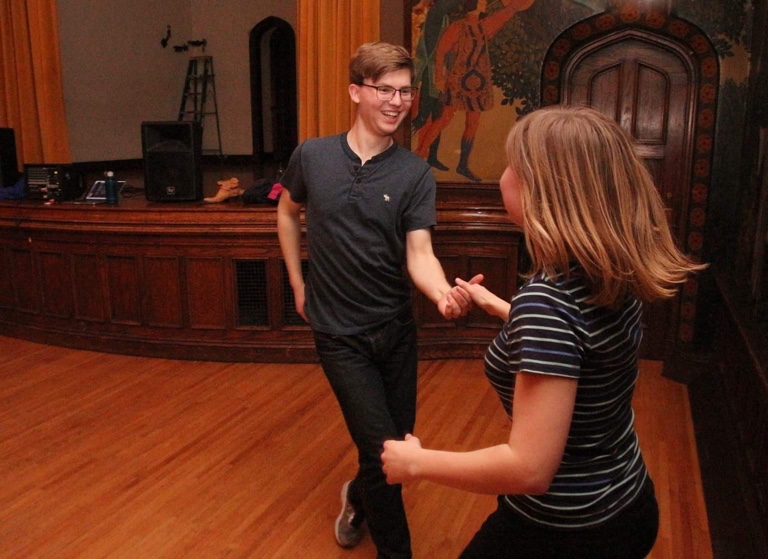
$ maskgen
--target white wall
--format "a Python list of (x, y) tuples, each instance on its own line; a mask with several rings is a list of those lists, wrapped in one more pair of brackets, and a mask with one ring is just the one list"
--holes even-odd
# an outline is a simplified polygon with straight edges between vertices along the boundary
[[(206, 37), (208, 44), (206, 53), (213, 56), (216, 79), (216, 87), (223, 149), (226, 154), (252, 154), (251, 104), (249, 57), (249, 32), (263, 19), (272, 16), (286, 20), (297, 32), (296, 0), (255, 1), (251, 0), (193, 0), (192, 5), (193, 34), (198, 38)], [(209, 147), (210, 131), (206, 131), (205, 147)]]
[(172, 48), (163, 49), (160, 44), (168, 23), (172, 26), (174, 36), (171, 41), (188, 34), (190, 26), (190, 12), (188, 0), (169, 0), (164, 2), (107, 0), (70, 0), (59, 4), (65, 110), (74, 162), (141, 158), (140, 123), (144, 120), (174, 120), (178, 111), (184, 66), (183, 56), (174, 53)]
[[(296, 28), (296, 0), (166, 0), (159, 2), (144, 0), (69, 0), (58, 2), (60, 24), (65, 106), (73, 158), (74, 162), (138, 159), (142, 157), (140, 131), (141, 121), (177, 119), (189, 53), (176, 53), (171, 46), (202, 38), (208, 41), (206, 54), (213, 55), (223, 152), (228, 155), (247, 155), (252, 154), (249, 61), (249, 32), (257, 23), (270, 16), (280, 17)], [(159, 45), (168, 24), (172, 25), (172, 36), (166, 49)]]
[[(273, 16), (284, 20), (297, 30), (296, 0), (165, 0), (161, 2), (146, 0), (59, 0), (60, 27), (65, 107), (73, 161), (80, 162), (138, 159), (142, 158), (140, 130), (142, 120), (177, 120), (189, 53), (175, 53), (172, 47), (190, 40), (207, 39), (206, 53), (213, 56), (216, 75), (216, 89), (223, 150), (226, 155), (250, 155), (252, 151), (249, 54), (249, 31), (264, 19)], [(391, 42), (402, 42), (403, 3), (399, 0), (382, 0), (382, 39)], [(159, 45), (169, 23), (172, 28), (172, 35), (166, 49)], [(205, 147), (213, 147), (212, 125), (206, 126)]]

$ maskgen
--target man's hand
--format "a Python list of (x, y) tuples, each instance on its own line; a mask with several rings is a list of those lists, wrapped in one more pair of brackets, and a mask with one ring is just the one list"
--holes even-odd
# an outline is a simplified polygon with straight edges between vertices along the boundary
[(296, 311), (301, 317), (305, 322), (310, 323), (310, 321), (305, 313), (305, 287), (304, 285), (299, 289), (294, 289), (294, 295)]
[(457, 287), (453, 287), (443, 295), (437, 304), (438, 310), (445, 319), (449, 320), (457, 318), (467, 313), (469, 305), (471, 305), (471, 299), (466, 292), (462, 295)]
[[(465, 315), (473, 308), (473, 302), (472, 297), (468, 290), (463, 286), (456, 285), (443, 295), (438, 304), (438, 309), (443, 316), (449, 320), (458, 318)], [(481, 282), (484, 278), (482, 274), (478, 274), (468, 282), (463, 282), (467, 285)]]
[(508, 302), (500, 298), (480, 284), (484, 279), (483, 274), (478, 274), (467, 282), (459, 278), (456, 278), (457, 286), (461, 287), (471, 298), (473, 303), (490, 315), (499, 317), (503, 320), (507, 320), (511, 305)]

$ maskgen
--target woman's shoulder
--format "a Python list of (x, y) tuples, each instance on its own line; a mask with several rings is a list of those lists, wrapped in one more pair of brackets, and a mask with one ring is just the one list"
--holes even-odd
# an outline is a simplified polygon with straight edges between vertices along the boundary
[(561, 312), (577, 317), (581, 316), (585, 308), (589, 306), (586, 302), (590, 295), (589, 287), (583, 275), (576, 269), (572, 268), (568, 273), (550, 273), (543, 271), (536, 273), (523, 284), (513, 298), (513, 309), (528, 302), (540, 307), (549, 307), (552, 311)]
[(588, 281), (582, 269), (578, 265), (574, 265), (568, 270), (564, 272), (554, 271), (540, 271), (534, 274), (521, 288), (521, 290), (569, 294), (573, 296), (588, 290)]
[(596, 304), (593, 300), (593, 287), (586, 274), (581, 267), (577, 265), (571, 267), (567, 273), (552, 273), (540, 272), (531, 277), (515, 296), (515, 299), (526, 300), (538, 299), (540, 304), (546, 304), (588, 321), (594, 320), (598, 317), (610, 317), (616, 315), (624, 315), (634, 309), (642, 309), (642, 303), (634, 296), (628, 296), (617, 305), (608, 307)]

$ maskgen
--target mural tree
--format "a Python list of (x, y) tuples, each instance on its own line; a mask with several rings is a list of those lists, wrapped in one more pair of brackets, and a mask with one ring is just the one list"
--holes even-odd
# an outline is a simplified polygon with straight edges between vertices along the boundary
[(521, 115), (531, 111), (540, 105), (540, 80), (542, 63), (548, 48), (559, 34), (574, 23), (592, 15), (596, 10), (576, 1), (546, 0), (538, 0), (533, 6), (508, 23), (490, 44), (491, 59), (493, 63), (493, 82), (503, 93), (502, 105), (512, 105), (517, 101), (519, 105), (516, 109), (517, 114)]

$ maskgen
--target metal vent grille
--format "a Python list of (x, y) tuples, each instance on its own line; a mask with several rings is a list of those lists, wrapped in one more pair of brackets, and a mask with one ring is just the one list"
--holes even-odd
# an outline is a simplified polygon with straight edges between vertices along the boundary
[(268, 326), (266, 260), (235, 260), (237, 288), (237, 307), (238, 311), (237, 324), (241, 326)]
[[(283, 314), (284, 324), (288, 326), (298, 326), (307, 324), (303, 319), (296, 311), (295, 300), (285, 264), (281, 260), (282, 268), (282, 281), (283, 303)], [(305, 279), (307, 276), (309, 266), (307, 260), (302, 260), (302, 274)]]

